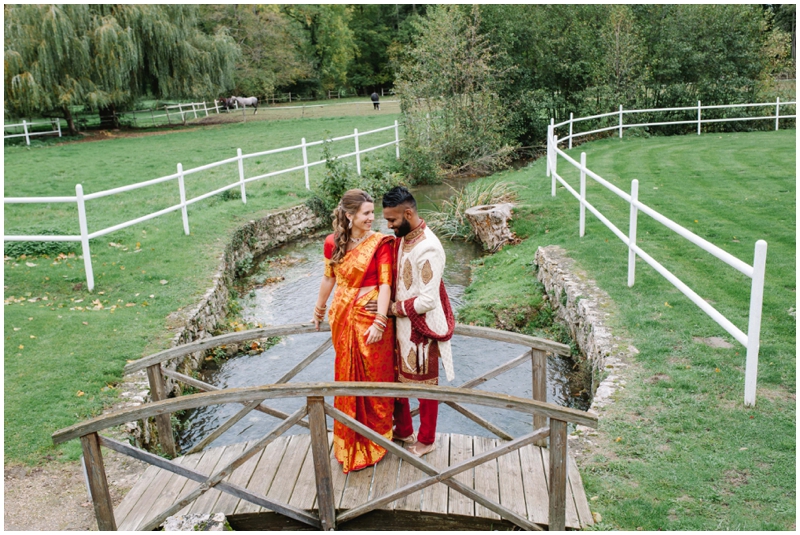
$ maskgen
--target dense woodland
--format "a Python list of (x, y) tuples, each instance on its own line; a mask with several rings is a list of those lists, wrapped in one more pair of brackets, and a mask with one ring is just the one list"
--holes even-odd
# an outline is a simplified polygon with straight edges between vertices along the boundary
[[(405, 114), (421, 111), (422, 100), (431, 98), (435, 109), (454, 110), (448, 117), (460, 124), (487, 122), (480, 135), (494, 136), (493, 151), (503, 156), (505, 147), (532, 145), (543, 138), (546, 123), (537, 119), (608, 111), (622, 104), (627, 108), (732, 103), (779, 97), (775, 80), (795, 77), (796, 5), (511, 5), (447, 6), (404, 4), (356, 5), (216, 5), (4, 5), (5, 103), (7, 117), (42, 115), (69, 117), (76, 107), (101, 111), (129, 109), (143, 99), (209, 99), (232, 94), (263, 97), (284, 92), (307, 98), (323, 98), (330, 90), (355, 95), (394, 91), (402, 97)], [(454, 165), (477, 155), (441, 156)], [(446, 152), (465, 140), (455, 138)]]

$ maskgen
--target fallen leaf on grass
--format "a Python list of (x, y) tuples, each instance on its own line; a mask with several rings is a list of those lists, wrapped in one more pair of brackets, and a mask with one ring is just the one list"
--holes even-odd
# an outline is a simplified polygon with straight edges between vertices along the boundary
[(592, 513), (592, 517), (595, 523), (599, 523), (602, 522), (602, 516), (599, 514), (601, 513), (593, 512)]
[(739, 451), (745, 451), (749, 448), (745, 447), (741, 447), (743, 448), (739, 448)]
[(168, 281), (166, 280), (160, 280), (160, 284), (163, 285), (169, 284), (168, 283)]
[(615, 442), (619, 442), (622, 441), (622, 437), (617, 437), (615, 440)]
[(720, 369), (719, 368), (715, 368), (715, 372), (718, 373), (720, 373)]
[(664, 304), (666, 307), (673, 308), (668, 302), (664, 302), (666, 303)]
[(88, 322), (84, 322), (86, 321), (82, 322), (84, 324), (82, 325), (87, 325), (88, 327)]
[(20, 349), (24, 349), (24, 345), (20, 345), (19, 344), (18, 349), (22, 350)]
[(129, 307), (133, 307), (137, 305), (134, 303), (128, 303), (124, 306)]
[(32, 339), (34, 339), (37, 337), (33, 335), (30, 335), (31, 340)]
[(15, 327), (13, 329), (14, 331), (18, 331), (22, 329), (21, 328)]
[(26, 265), (29, 267), (36, 267), (37, 265), (37, 264), (30, 262), (26, 262)]
[(80, 397), (85, 395), (85, 393), (84, 392), (79, 390), (76, 394), (77, 397)]

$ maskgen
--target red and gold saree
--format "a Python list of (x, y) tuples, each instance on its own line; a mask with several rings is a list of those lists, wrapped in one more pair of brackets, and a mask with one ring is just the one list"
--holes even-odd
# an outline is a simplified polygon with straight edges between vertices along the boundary
[[(394, 382), (394, 325), (391, 317), (381, 340), (367, 346), (365, 336), (376, 315), (365, 310), (364, 305), (371, 300), (377, 300), (378, 292), (377, 287), (359, 298), (360, 287), (374, 284), (364, 284), (365, 277), (379, 284), (391, 284), (393, 252), (392, 237), (375, 233), (345, 255), (344, 259), (334, 266), (326, 262), (326, 276), (336, 277), (336, 287), (329, 314), (335, 356), (335, 381)], [(345, 473), (373, 465), (382, 459), (386, 450), (335, 420), (334, 425), (334, 452)], [(334, 404), (336, 408), (389, 439), (392, 439), (392, 422), (394, 398), (374, 397), (336, 397)], [(329, 248), (326, 242), (326, 258)]]

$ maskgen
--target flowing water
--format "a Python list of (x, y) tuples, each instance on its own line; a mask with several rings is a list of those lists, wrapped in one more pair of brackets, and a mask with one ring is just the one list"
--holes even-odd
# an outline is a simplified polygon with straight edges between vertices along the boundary
[[(256, 288), (241, 300), (242, 314), (246, 320), (266, 326), (310, 322), (323, 272), (322, 244), (327, 231), (317, 235), (291, 243), (270, 252), (270, 256), (262, 261), (257, 272), (250, 278), (256, 282), (275, 281)], [(246, 387), (273, 383), (326, 340), (330, 333), (314, 333), (282, 337), (278, 343), (260, 354), (238, 356), (227, 361), (217, 370), (207, 376), (207, 381), (221, 388)], [(452, 340), (455, 380), (449, 384), (442, 371), (440, 380), (441, 385), (456, 386), (524, 353), (526, 348), (516, 345), (454, 335)], [(465, 287), (470, 283), (470, 262), (482, 255), (479, 245), (458, 241), (442, 241), (448, 259), (443, 279), (455, 311), (461, 305)], [(180, 442), (184, 449), (189, 448), (241, 409), (240, 405), (227, 404), (203, 408), (193, 412), (186, 419)], [(260, 438), (276, 424), (276, 419), (254, 410), (213, 443), (217, 446)], [(532, 390), (531, 367), (529, 362), (481, 385), (480, 389), (530, 398)], [(550, 357), (548, 361), (548, 382), (547, 401), (565, 406), (570, 403), (570, 391), (567, 378), (570, 363), (563, 359)], [(472, 410), (515, 436), (531, 431), (531, 417), (510, 411), (471, 405)], [(487, 431), (442, 403), (436, 431), (482, 436), (493, 436)], [(334, 375), (334, 350), (330, 349), (294, 378), (291, 382), (332, 382)], [(432, 202), (449, 197), (452, 191), (448, 185), (416, 187), (413, 192), (421, 209), (430, 209)], [(265, 401), (271, 407), (290, 413), (304, 404), (303, 398)], [(389, 235), (377, 202), (375, 229)], [(299, 427), (294, 427), (292, 432), (307, 432)]]

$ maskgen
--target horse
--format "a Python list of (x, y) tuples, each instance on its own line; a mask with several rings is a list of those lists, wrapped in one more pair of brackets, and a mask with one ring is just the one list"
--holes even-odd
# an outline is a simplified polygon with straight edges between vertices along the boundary
[(230, 98), (221, 97), (218, 101), (225, 110), (229, 110), (235, 107), (234, 99)]
[(258, 101), (257, 97), (240, 97), (232, 96), (231, 99), (235, 99), (239, 106), (243, 107), (250, 106), (255, 107), (254, 116), (257, 112), (258, 106)]

